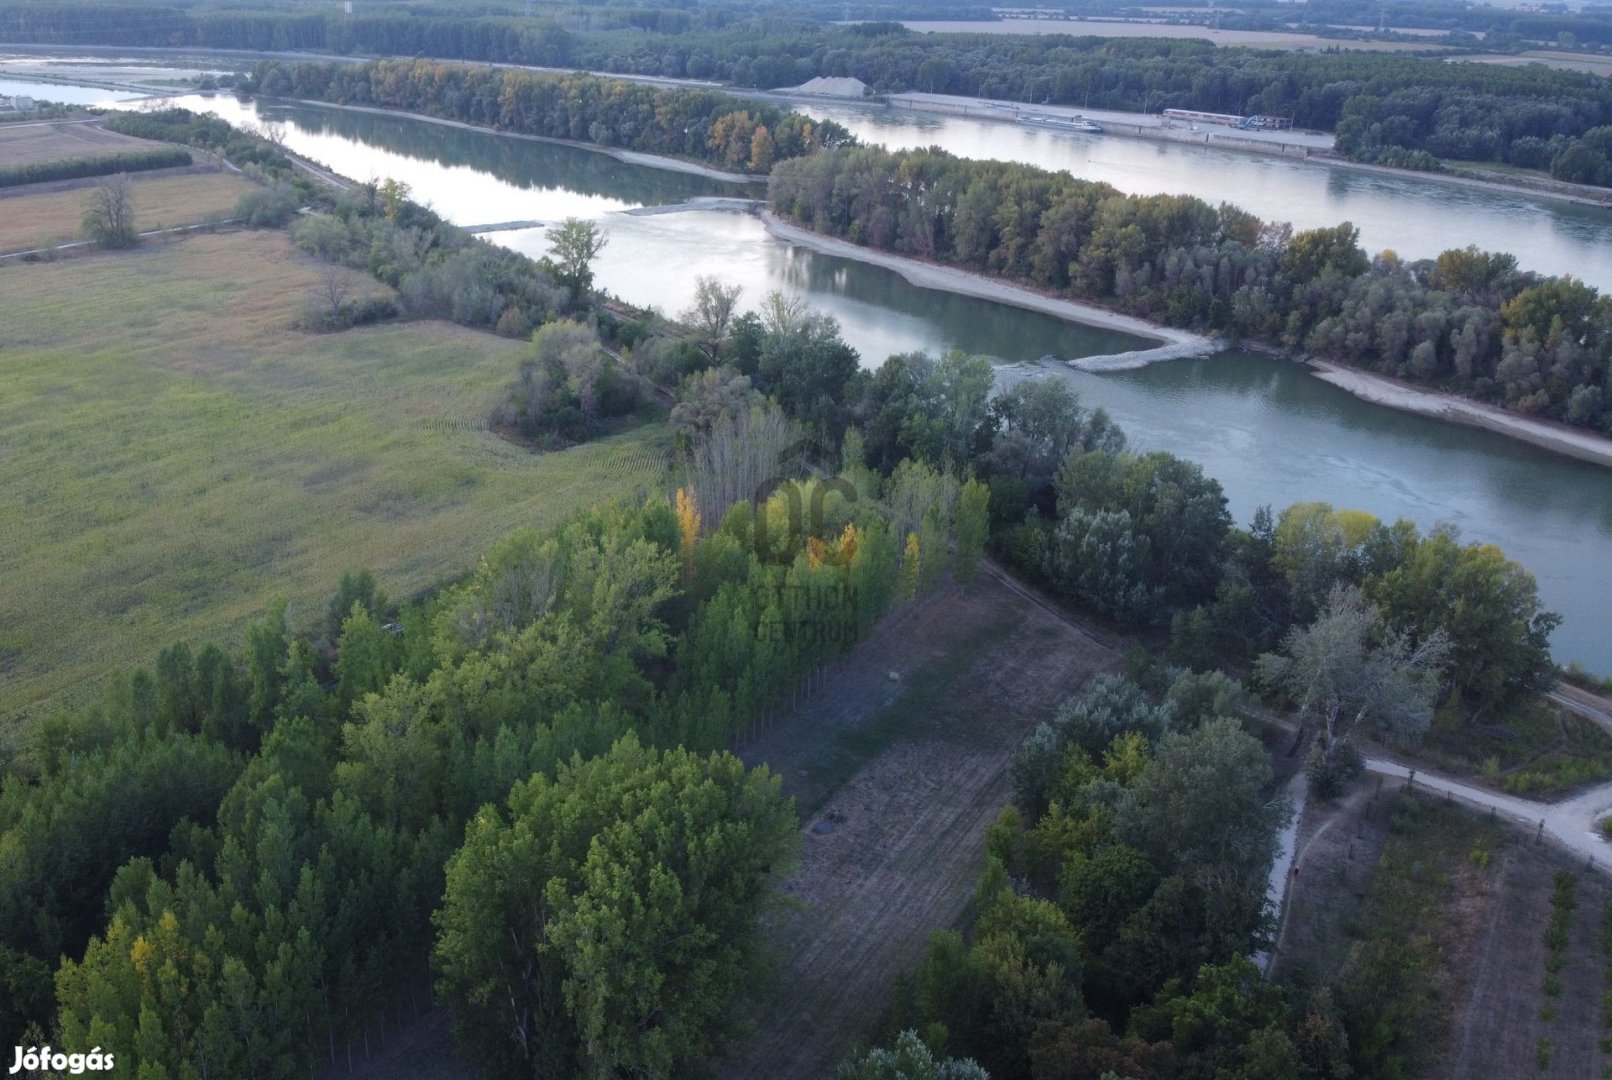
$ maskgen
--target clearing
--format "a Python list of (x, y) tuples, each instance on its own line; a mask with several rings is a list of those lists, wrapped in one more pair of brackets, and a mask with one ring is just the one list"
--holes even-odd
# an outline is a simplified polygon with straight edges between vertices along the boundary
[(169, 148), (169, 144), (132, 137), (109, 131), (96, 124), (80, 123), (23, 123), (0, 126), (0, 160), (10, 165), (26, 165), (74, 158), (93, 157), (116, 153)]
[[(242, 195), (255, 187), (249, 180), (223, 171), (175, 171), (130, 175), (136, 226), (141, 232), (224, 219), (230, 217)], [(26, 251), (83, 239), (82, 218), (89, 190), (100, 178), (0, 189), (0, 253)]]
[[(1298, 865), (1277, 947), (1276, 976), (1326, 983), (1346, 999), (1351, 992), (1374, 1000), (1402, 1034), (1379, 1045), (1414, 1075), (1441, 1080), (1476, 1080), (1513, 1076), (1595, 1077), (1612, 1061), (1599, 1002), (1612, 984), (1600, 933), (1612, 886), (1601, 874), (1582, 872), (1584, 864), (1510, 826), (1427, 793), (1403, 791), (1403, 781), (1367, 775), (1348, 795), (1334, 803), (1309, 803), (1298, 842)], [(1559, 971), (1548, 970), (1545, 931), (1551, 919), (1553, 882), (1558, 871), (1576, 875), (1576, 902)]]
[(746, 762), (772, 764), (798, 802), (805, 823), (802, 865), (784, 888), (796, 903), (780, 912), (772, 929), (778, 965), (771, 996), (756, 1006), (757, 1038), (737, 1049), (719, 1070), (728, 1077), (819, 1078), (828, 1075), (888, 1002), (894, 978), (915, 969), (933, 932), (955, 926), (964, 915), (982, 869), (985, 831), (1011, 797), (1007, 766), (1025, 736), (1097, 673), (1117, 666), (1119, 655), (994, 577), (982, 576), (966, 586), (953, 586), (887, 617), (871, 638), (829, 668), (808, 698), (740, 751)]
[(549, 455), (534, 455), (489, 433), (485, 417), (529, 346), (445, 323), (409, 321), (317, 336), (291, 328), (321, 272), (279, 232), (241, 232), (150, 244), (131, 252), (0, 268), (0, 433), (0, 702), (0, 729), (77, 700), (117, 666), (145, 663), (175, 640), (234, 640), (278, 598), (289, 599), (294, 624), (312, 619), (344, 570), (370, 567), (392, 595), (404, 595), (466, 570), (490, 543), (525, 523), (546, 524), (601, 501), (661, 486), (670, 450), (665, 429), (655, 426)]

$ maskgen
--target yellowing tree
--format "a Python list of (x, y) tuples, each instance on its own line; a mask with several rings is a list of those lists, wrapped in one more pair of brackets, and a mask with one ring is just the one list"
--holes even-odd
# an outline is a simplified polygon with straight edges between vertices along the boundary
[(921, 557), (919, 540), (916, 532), (909, 532), (906, 540), (900, 576), (900, 595), (906, 599), (912, 599), (916, 596), (921, 570)]
[(770, 172), (775, 159), (776, 149), (774, 141), (766, 125), (758, 125), (751, 138), (751, 149), (749, 167), (751, 171), (759, 173)]
[(701, 517), (696, 499), (691, 490), (679, 487), (675, 494), (675, 514), (677, 519), (685, 583), (692, 582), (694, 553), (701, 529)]

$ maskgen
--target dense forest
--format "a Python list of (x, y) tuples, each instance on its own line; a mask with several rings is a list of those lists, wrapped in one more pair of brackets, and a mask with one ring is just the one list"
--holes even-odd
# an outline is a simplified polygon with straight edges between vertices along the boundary
[(1470, 64), (1384, 53), (1303, 54), (1218, 47), (1210, 41), (1049, 36), (922, 34), (890, 21), (841, 26), (786, 12), (704, 8), (556, 9), (543, 19), (457, 15), (434, 9), (364, 13), (351, 19), (310, 11), (181, 10), (93, 3), (55, 4), (0, 4), (0, 36), (15, 41), (315, 51), (520, 63), (713, 80), (762, 89), (797, 85), (815, 76), (856, 76), (879, 92), (916, 90), (1137, 111), (1183, 108), (1292, 117), (1297, 126), (1338, 132), (1338, 151), (1358, 160), (1425, 167), (1434, 159), (1486, 161), (1553, 170), (1562, 179), (1594, 184), (1612, 177), (1603, 138), (1591, 141), (1558, 168), (1556, 164), (1592, 130), (1612, 125), (1612, 91), (1601, 77), (1531, 65)]
[(1106, 305), (1166, 324), (1229, 334), (1451, 390), (1525, 412), (1612, 432), (1606, 351), (1612, 343), (1612, 301), (1572, 277), (1546, 277), (1517, 270), (1513, 256), (1467, 249), (1447, 251), (1434, 260), (1404, 261), (1389, 251), (1368, 257), (1349, 224), (1297, 233), (1226, 204), (1214, 207), (1192, 196), (1126, 196), (1109, 186), (1020, 164), (964, 160), (936, 150), (895, 153), (863, 147), (782, 163), (774, 170), (769, 197), (773, 210), (817, 231), (918, 258), (932, 259)]

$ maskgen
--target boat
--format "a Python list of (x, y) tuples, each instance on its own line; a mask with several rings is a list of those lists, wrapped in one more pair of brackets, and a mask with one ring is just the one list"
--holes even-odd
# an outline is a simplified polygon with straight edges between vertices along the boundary
[(1065, 130), (1099, 134), (1104, 132), (1103, 127), (1096, 122), (1082, 117), (1068, 117), (1048, 115), (1021, 115), (1017, 118), (1023, 123)]

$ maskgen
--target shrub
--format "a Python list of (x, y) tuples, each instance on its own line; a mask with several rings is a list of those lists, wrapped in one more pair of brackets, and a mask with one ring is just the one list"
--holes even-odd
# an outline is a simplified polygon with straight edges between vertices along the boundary
[(1308, 754), (1305, 766), (1312, 796), (1326, 801), (1335, 798), (1363, 773), (1365, 766), (1364, 758), (1353, 744), (1345, 742), (1337, 745), (1330, 759), (1326, 757), (1322, 744), (1318, 741), (1313, 743)]

